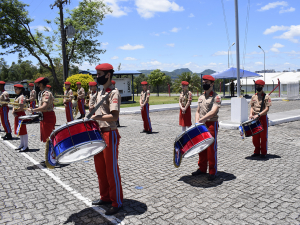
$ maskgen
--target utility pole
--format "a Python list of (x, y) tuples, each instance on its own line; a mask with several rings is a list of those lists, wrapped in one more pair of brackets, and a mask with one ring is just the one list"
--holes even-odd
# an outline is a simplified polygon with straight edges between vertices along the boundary
[[(64, 27), (63, 14), (63, 4), (66, 3), (67, 5), (68, 1), (68, 0), (56, 0), (54, 4), (55, 5), (50, 5), (50, 7), (52, 10), (54, 6), (57, 6), (60, 10), (60, 22), (61, 34), (62, 48), (63, 66), (63, 79), (64, 81), (67, 79), (68, 75), (68, 71), (66, 55), (66, 49), (65, 45), (66, 39), (66, 35)], [(70, 4), (70, 0), (69, 1), (69, 5)]]
[(237, 70), (237, 97), (240, 97), (240, 67), (239, 44), (239, 31), (238, 14), (238, 0), (235, 0), (235, 18), (236, 34), (236, 54)]

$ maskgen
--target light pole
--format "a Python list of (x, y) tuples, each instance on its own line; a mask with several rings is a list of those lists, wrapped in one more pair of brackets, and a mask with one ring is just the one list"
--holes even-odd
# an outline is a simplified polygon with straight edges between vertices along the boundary
[(229, 47), (228, 52), (228, 69), (229, 67), (229, 53), (230, 49), (235, 43), (235, 42)]
[(265, 51), (262, 49), (260, 45), (257, 46), (264, 52), (264, 82), (265, 80)]

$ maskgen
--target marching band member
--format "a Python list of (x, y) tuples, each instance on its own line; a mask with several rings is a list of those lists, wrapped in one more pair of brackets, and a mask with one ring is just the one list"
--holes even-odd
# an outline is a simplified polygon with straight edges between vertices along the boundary
[(70, 122), (74, 120), (73, 117), (72, 107), (73, 108), (72, 102), (73, 94), (72, 89), (70, 89), (71, 83), (68, 81), (67, 81), (63, 84), (65, 84), (65, 89), (66, 89), (64, 93), (65, 96), (69, 96), (69, 99), (68, 97), (64, 97), (63, 100), (63, 102), (65, 106), (65, 110), (67, 122)]
[(256, 94), (252, 96), (250, 103), (251, 108), (250, 110), (250, 114), (249, 118), (252, 119), (259, 119), (262, 126), (264, 130), (261, 132), (253, 136), (252, 137), (253, 144), (255, 148), (254, 153), (251, 157), (256, 157), (260, 156), (262, 158), (266, 158), (268, 147), (267, 142), (268, 144), (268, 118), (267, 114), (269, 110), (269, 107), (273, 105), (272, 104), (270, 96), (264, 93), (263, 90), (265, 83), (263, 80), (257, 80), (255, 83), (257, 92)]
[(91, 111), (94, 107), (95, 101), (96, 103), (95, 98), (96, 98), (98, 93), (97, 88), (97, 82), (92, 81), (94, 82), (89, 82), (90, 93), (89, 96), (89, 111)]
[(20, 116), (24, 116), (26, 115), (24, 111), (24, 104), (26, 100), (24, 94), (25, 89), (24, 89), (23, 85), (19, 84), (15, 84), (14, 87), (15, 92), (17, 95), (14, 101), (14, 102), (19, 104), (19, 108), (17, 110), (14, 106), (12, 113), (14, 116), (15, 117), (14, 122), (14, 131), (15, 135), (19, 135), (20, 139), (21, 142), (19, 147), (15, 150), (20, 150), (20, 152), (24, 152), (29, 150), (28, 145), (28, 136), (27, 131), (26, 124), (22, 124), (20, 120), (19, 122), (19, 118)]
[[(11, 129), (11, 128), (8, 116), (9, 108), (7, 104), (2, 104), (1, 106), (0, 104), (0, 108), (1, 122), (3, 127), (6, 133), (6, 135), (2, 137), (5, 140), (12, 140)], [(4, 81), (0, 81), (0, 101), (3, 102), (10, 102), (9, 96), (8, 92), (4, 90), (5, 83)]]
[(199, 169), (191, 174), (194, 176), (206, 174), (207, 168), (207, 162), (209, 165), (209, 175), (208, 180), (211, 181), (215, 179), (217, 172), (217, 144), (218, 122), (218, 115), (219, 109), (221, 105), (221, 98), (217, 93), (213, 91), (214, 80), (216, 79), (209, 75), (203, 75), (203, 88), (205, 92), (199, 97), (198, 102), (198, 107), (196, 112), (195, 121), (197, 123), (204, 123), (207, 127), (209, 131), (214, 138), (215, 142), (205, 150), (199, 153), (199, 159), (198, 163)]
[(42, 112), (43, 118), (41, 122), (40, 123), (40, 139), (42, 142), (46, 142), (49, 137), (51, 133), (55, 128), (56, 118), (55, 113), (53, 110), (53, 102), (54, 98), (51, 92), (45, 90), (46, 86), (49, 82), (48, 78), (41, 77), (37, 79), (36, 79), (34, 83), (36, 83), (40, 89), (41, 90), (38, 95), (38, 97), (39, 107), (34, 109), (30, 108), (26, 110), (32, 113), (35, 112)]
[(34, 85), (33, 83), (29, 83), (30, 94), (29, 99), (27, 99), (25, 100), (30, 102), (30, 107), (34, 109), (35, 107), (36, 109), (36, 91), (34, 89)]
[(112, 65), (107, 63), (104, 63), (96, 66), (97, 74), (97, 80), (98, 84), (103, 85), (103, 90), (99, 91), (95, 100), (99, 103), (105, 95), (109, 94), (110, 95), (91, 118), (98, 121), (104, 139), (107, 145), (105, 149), (94, 157), (96, 171), (98, 176), (100, 192), (100, 199), (93, 201), (92, 205), (103, 205), (112, 203), (112, 207), (107, 210), (105, 214), (108, 215), (112, 215), (118, 212), (123, 206), (123, 194), (118, 163), (118, 149), (120, 137), (116, 124), (119, 114), (121, 97), (119, 91), (116, 89), (113, 90), (113, 86), (111, 85), (111, 81), (114, 71)]
[[(115, 85), (117, 83), (113, 80), (111, 80), (111, 83), (115, 89)], [(120, 121), (119, 123), (120, 120), (118, 116), (118, 119), (116, 123), (117, 123), (117, 127), (120, 127)]]
[(85, 117), (85, 104), (84, 106), (85, 100), (85, 92), (84, 88), (81, 87), (81, 82), (77, 82), (76, 85), (77, 83), (77, 93), (78, 103), (77, 101), (79, 111), (80, 111), (81, 116), (77, 119), (81, 119)]
[(185, 131), (187, 127), (191, 126), (192, 125), (191, 120), (191, 111), (190, 107), (192, 100), (192, 94), (188, 89), (188, 85), (190, 84), (186, 81), (183, 81), (181, 82), (182, 86), (182, 90), (183, 90), (180, 95), (179, 100), (180, 111), (179, 118), (179, 125), (182, 126), (182, 131)]
[(141, 113), (144, 124), (144, 128), (143, 132), (148, 132), (146, 133), (150, 134), (152, 133), (152, 129), (151, 122), (149, 115), (149, 104), (150, 90), (147, 90), (147, 81), (142, 81), (141, 84), (143, 89), (140, 96), (140, 101)]
[(50, 88), (51, 90), (51, 85), (46, 85), (46, 86), (45, 90), (48, 91), (50, 91), (51, 92)]

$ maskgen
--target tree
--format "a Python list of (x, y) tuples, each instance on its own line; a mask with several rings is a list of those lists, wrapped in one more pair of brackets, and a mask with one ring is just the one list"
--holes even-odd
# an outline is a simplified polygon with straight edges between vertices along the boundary
[(7, 62), (3, 59), (5, 58), (1, 58), (0, 61), (0, 80), (4, 81), (8, 81), (8, 74), (9, 72)]
[(156, 86), (157, 88), (157, 96), (159, 96), (159, 85), (163, 84), (164, 80), (165, 82), (166, 77), (165, 73), (161, 72), (160, 69), (155, 69), (157, 70), (152, 71), (148, 76), (149, 83), (153, 86)]
[(201, 78), (196, 74), (195, 73), (193, 74), (189, 72), (183, 72), (182, 74), (178, 76), (178, 77), (174, 82), (173, 86), (173, 90), (176, 92), (181, 92), (182, 88), (181, 87), (181, 83), (182, 81), (186, 81), (189, 82), (189, 89), (191, 92), (200, 91), (202, 85), (201, 82)]
[[(33, 20), (28, 15), (28, 11), (24, 8), (28, 6), (17, 0), (1, 0), (0, 5), (0, 44), (5, 52), (0, 51), (0, 55), (18, 53), (21, 58), (31, 55), (37, 59), (42, 67), (46, 68), (51, 74), (57, 86), (62, 86), (57, 77), (54, 61), (62, 58), (53, 57), (49, 54), (60, 49), (60, 45), (56, 44), (60, 42), (61, 38), (58, 31), (55, 31), (53, 36), (46, 36), (41, 32), (36, 30), (35, 33), (31, 30), (30, 25)], [(63, 24), (68, 25), (72, 24), (77, 31), (77, 32), (73, 39), (66, 45), (67, 51), (67, 67), (71, 63), (76, 63), (80, 64), (86, 60), (90, 63), (94, 63), (100, 60), (99, 54), (106, 52), (103, 50), (99, 49), (101, 43), (98, 40), (98, 36), (103, 33), (97, 29), (98, 24), (102, 25), (101, 21), (102, 21), (105, 15), (112, 11), (101, 1), (84, 0), (78, 4), (80, 5), (72, 10), (66, 10), (69, 15), (65, 20)], [(44, 26), (45, 32), (51, 32), (48, 28)], [(58, 19), (56, 19), (54, 23), (58, 24)], [(50, 24), (51, 20), (46, 22)]]

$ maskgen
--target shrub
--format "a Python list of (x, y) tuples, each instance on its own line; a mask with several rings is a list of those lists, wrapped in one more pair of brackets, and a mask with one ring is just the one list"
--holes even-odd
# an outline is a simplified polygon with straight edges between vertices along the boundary
[[(71, 87), (72, 91), (76, 93), (77, 91), (77, 87), (76, 83), (79, 82), (81, 82), (81, 86), (84, 88), (85, 92), (88, 92), (89, 88), (89, 82), (95, 81), (91, 75), (87, 74), (76, 74), (69, 77), (68, 77), (66, 81), (69, 81), (71, 83)], [(64, 89), (65, 91), (65, 88)]]

